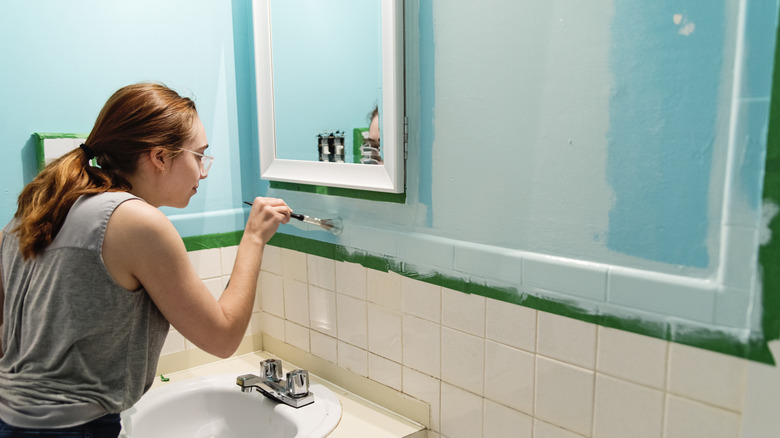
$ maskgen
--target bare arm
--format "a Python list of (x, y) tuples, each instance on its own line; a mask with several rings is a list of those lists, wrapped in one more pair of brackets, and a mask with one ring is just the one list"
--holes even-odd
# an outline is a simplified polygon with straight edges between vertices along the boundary
[(103, 247), (104, 260), (109, 271), (119, 284), (129, 289), (135, 289), (142, 284), (165, 317), (183, 336), (208, 353), (221, 357), (227, 357), (234, 353), (242, 339), (251, 317), (264, 246), (281, 224), (289, 220), (290, 210), (283, 201), (277, 199), (257, 198), (254, 203), (237, 254), (230, 282), (218, 301), (214, 299), (191, 264), (180, 236), (166, 216), (157, 209), (141, 202), (126, 202), (119, 206), (110, 219)]

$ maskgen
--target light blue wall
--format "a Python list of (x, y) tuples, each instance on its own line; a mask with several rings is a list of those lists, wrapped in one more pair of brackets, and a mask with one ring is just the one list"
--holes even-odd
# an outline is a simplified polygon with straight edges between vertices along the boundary
[[(241, 230), (245, 212), (240, 201), (259, 195), (282, 196), (295, 210), (321, 216), (342, 216), (346, 231), (340, 236), (286, 224), (280, 232), (332, 243), (484, 283), (494, 280), (510, 285), (519, 296), (532, 293), (565, 299), (593, 314), (617, 313), (640, 319), (673, 316), (680, 320), (745, 329), (758, 317), (750, 306), (758, 297), (754, 284), (762, 173), (778, 3), (730, 0), (713, 6), (708, 0), (664, 1), (649, 5), (606, 0), (583, 3), (560, 0), (546, 2), (406, 0), (406, 93), (410, 132), (405, 205), (273, 189), (259, 179), (251, 11), (250, 0), (216, 1), (193, 6), (185, 1), (98, 2), (50, 0), (10, 4), (0, 15), (0, 80), (0, 129), (6, 169), (0, 176), (0, 220), (7, 221), (14, 213), (16, 196), (35, 171), (32, 132), (88, 132), (102, 103), (117, 87), (137, 81), (159, 80), (196, 99), (216, 161), (199, 194), (185, 211), (166, 210), (184, 237)], [(703, 295), (688, 287), (688, 278), (716, 285)], [(656, 277), (657, 273), (683, 277), (678, 288), (660, 287), (669, 277)], [(717, 290), (722, 281), (729, 293)]]
[[(89, 132), (100, 109), (110, 94), (121, 86), (142, 81), (160, 81), (195, 100), (211, 145), (209, 152), (216, 156), (215, 164), (200, 196), (195, 197), (183, 213), (219, 212), (231, 209), (241, 201), (242, 175), (240, 141), (246, 141), (250, 150), (252, 126), (240, 132), (240, 124), (253, 122), (240, 106), (249, 104), (237, 91), (237, 79), (249, 75), (245, 58), (238, 72), (234, 48), (234, 19), (239, 22), (235, 28), (246, 32), (248, 23), (240, 23), (242, 16), (234, 17), (231, 1), (201, 2), (195, 8), (191, 2), (177, 0), (117, 2), (34, 0), (4, 4), (0, 16), (0, 79), (4, 85), (0, 89), (0, 132), (2, 143), (4, 170), (0, 176), (0, 222), (8, 222), (15, 210), (16, 196), (35, 173), (35, 149), (31, 136), (33, 132)], [(201, 220), (189, 232), (202, 233), (216, 230), (229, 231), (243, 224), (229, 215), (217, 213), (205, 221)]]
[(273, 69), (277, 157), (287, 159), (318, 161), (317, 135), (322, 132), (342, 131), (345, 135), (346, 162), (352, 162), (353, 128), (368, 128), (368, 114), (380, 103), (382, 91), (381, 26), (380, 2), (361, 0), (331, 0), (327, 3), (320, 0), (303, 1), (276, 1), (271, 3)]

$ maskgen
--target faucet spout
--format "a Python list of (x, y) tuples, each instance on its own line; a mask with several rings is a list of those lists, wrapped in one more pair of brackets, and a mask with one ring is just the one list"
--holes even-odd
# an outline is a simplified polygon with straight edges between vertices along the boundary
[(241, 375), (237, 377), (236, 382), (243, 392), (251, 392), (254, 388), (268, 397), (296, 408), (308, 405), (314, 402), (314, 394), (308, 391), (309, 386), (308, 371), (304, 370), (295, 370), (287, 373), (286, 379), (280, 378), (282, 367), (281, 361), (277, 359), (271, 359), (261, 362), (261, 376), (250, 374)]

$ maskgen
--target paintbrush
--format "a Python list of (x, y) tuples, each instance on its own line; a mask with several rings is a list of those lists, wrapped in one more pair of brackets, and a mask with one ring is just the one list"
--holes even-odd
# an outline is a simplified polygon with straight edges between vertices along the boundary
[[(291, 213), (291, 217), (297, 220), (310, 224), (318, 226), (336, 235), (341, 234), (343, 227), (341, 218), (329, 219), (322, 219), (302, 214)], [(244, 201), (244, 203), (251, 206), (251, 202)]]

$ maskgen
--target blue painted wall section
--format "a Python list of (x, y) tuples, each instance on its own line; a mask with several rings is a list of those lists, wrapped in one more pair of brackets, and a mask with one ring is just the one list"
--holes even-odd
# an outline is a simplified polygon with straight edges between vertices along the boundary
[(432, 226), (432, 174), (433, 148), (435, 125), (435, 44), (433, 30), (433, 0), (420, 0), (419, 9), (419, 21), (415, 24), (419, 26), (420, 42), (419, 54), (420, 72), (420, 145), (418, 153), (420, 157), (418, 182), (419, 186), (419, 201), (428, 207), (426, 221), (426, 226)]
[(659, 262), (702, 268), (707, 268), (710, 262), (705, 239), (712, 224), (708, 209), (708, 200), (720, 91), (723, 69), (723, 47), (726, 27), (724, 2), (676, 1), (667, 0), (650, 2), (615, 2), (610, 60), (614, 83), (610, 100), (610, 116), (607, 179), (614, 192), (615, 202), (609, 216), (608, 249)]

